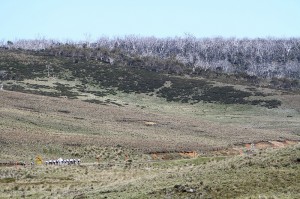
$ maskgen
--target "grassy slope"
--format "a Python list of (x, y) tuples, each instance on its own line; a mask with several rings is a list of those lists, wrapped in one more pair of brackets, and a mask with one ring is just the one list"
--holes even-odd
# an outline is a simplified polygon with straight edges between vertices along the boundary
[[(76, 154), (87, 161), (93, 160), (97, 152), (86, 155), (84, 147), (91, 145), (98, 147), (119, 145), (124, 147), (140, 149), (145, 152), (166, 151), (186, 151), (195, 150), (199, 152), (218, 147), (224, 147), (234, 144), (266, 140), (300, 139), (295, 133), (299, 127), (299, 115), (288, 109), (263, 109), (246, 105), (232, 105), (227, 107), (225, 113), (222, 105), (209, 104), (195, 105), (168, 103), (157, 99), (158, 103), (151, 102), (149, 98), (144, 98), (144, 102), (139, 101), (136, 96), (131, 96), (131, 104), (121, 107), (114, 105), (99, 105), (80, 101), (49, 97), (6, 91), (2, 91), (0, 96), (2, 104), (0, 116), (2, 151), (1, 156), (15, 158), (20, 158), (24, 161), (39, 153), (46, 157), (50, 157), (61, 154), (69, 155)], [(146, 121), (155, 122), (153, 126), (146, 125)], [(281, 117), (293, 113), (293, 117)], [(117, 100), (121, 102), (121, 96)], [(138, 101), (136, 106), (134, 100)]]
[[(272, 198), (299, 198), (300, 194), (299, 184), (300, 170), (299, 158), (300, 152), (299, 144), (297, 146), (287, 149), (283, 149), (260, 154), (248, 157), (236, 157), (227, 159), (220, 161), (213, 161), (206, 164), (193, 164), (192, 162), (179, 166), (168, 168), (166, 174), (159, 173), (146, 180), (142, 178), (139, 182), (129, 183), (121, 188), (131, 199), (131, 194), (135, 193), (137, 198), (170, 198), (174, 197), (179, 198), (244, 198), (250, 197), (255, 198), (263, 197)], [(124, 193), (114, 192), (107, 195), (116, 197)], [(190, 189), (194, 189), (193, 193), (186, 192)]]
[[(96, 156), (100, 156), (104, 166), (88, 166), (61, 168), (38, 167), (34, 169), (1, 168), (1, 184), (0, 197), (15, 197), (25, 195), (38, 198), (45, 196), (78, 197), (82, 194), (92, 197), (111, 197), (164, 198), (183, 197), (226, 198), (269, 196), (280, 198), (299, 198), (299, 163), (295, 162), (299, 155), (299, 146), (292, 148), (275, 151), (253, 157), (238, 157), (217, 162), (209, 158), (204, 158), (156, 163), (137, 163), (152, 159), (148, 152), (196, 151), (200, 153), (213, 148), (226, 147), (236, 144), (260, 141), (293, 139), (299, 141), (300, 131), (300, 96), (294, 93), (288, 93), (278, 90), (254, 87), (250, 85), (233, 85), (195, 78), (160, 75), (144, 71), (115, 67), (93, 61), (74, 63), (66, 58), (49, 57), (19, 52), (0, 52), (0, 69), (10, 70), (14, 80), (4, 81), (4, 89), (13, 91), (0, 91), (0, 141), (1, 159), (5, 161), (29, 161), (39, 154), (45, 159), (62, 157), (66, 158), (73, 157), (81, 158), (85, 162), (94, 162)], [(270, 109), (264, 106), (274, 99), (283, 103), (277, 108)], [(51, 63), (54, 69), (50, 74), (56, 78), (48, 78), (45, 65)], [(132, 165), (123, 164), (127, 154), (133, 161)], [(193, 188), (197, 192), (191, 194), (183, 191), (187, 188)], [(253, 100), (263, 100), (257, 105), (251, 105)], [(108, 162), (116, 166), (105, 167)], [(231, 95), (225, 95), (222, 91), (228, 91)], [(14, 91), (38, 94), (34, 95)], [(155, 125), (146, 125), (152, 121)], [(11, 180), (16, 182), (7, 183)]]
[[(40, 166), (33, 168), (0, 168), (1, 173), (0, 190), (0, 198), (13, 197), (19, 197), (23, 196), (33, 198), (50, 197), (75, 198), (194, 198), (299, 198), (300, 188), (300, 165), (299, 161), (300, 153), (300, 145), (296, 146), (259, 153), (254, 156), (238, 156), (224, 159), (210, 158), (201, 158), (186, 160), (176, 160), (153, 163), (111, 164), (89, 165), (85, 164), (81, 166), (62, 166), (58, 167), (54, 166)], [(188, 192), (192, 189), (192, 193)]]

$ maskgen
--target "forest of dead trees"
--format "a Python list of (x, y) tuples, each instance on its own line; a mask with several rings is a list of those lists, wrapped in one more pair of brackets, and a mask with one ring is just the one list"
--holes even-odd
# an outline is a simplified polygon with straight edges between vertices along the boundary
[(155, 71), (164, 71), (172, 73), (192, 73), (201, 70), (208, 70), (218, 72), (233, 74), (244, 74), (266, 78), (300, 78), (300, 38), (260, 38), (252, 39), (224, 38), (220, 37), (212, 38), (197, 38), (191, 35), (187, 35), (183, 37), (163, 38), (132, 36), (118, 37), (114, 38), (102, 37), (95, 41), (88, 40), (79, 42), (66, 41), (62, 42), (48, 39), (21, 40), (11, 41), (0, 41), (0, 47), (7, 49), (19, 49), (39, 51), (46, 53), (53, 56), (61, 56), (72, 57), (75, 62), (84, 59), (88, 60), (92, 59), (118, 65), (124, 65), (136, 67), (141, 67)]

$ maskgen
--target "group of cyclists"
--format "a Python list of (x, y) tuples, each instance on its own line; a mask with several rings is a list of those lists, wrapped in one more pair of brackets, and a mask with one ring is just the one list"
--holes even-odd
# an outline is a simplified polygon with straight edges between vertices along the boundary
[(56, 160), (49, 160), (45, 161), (45, 165), (78, 165), (82, 162), (81, 161), (80, 159), (64, 159), (60, 158)]

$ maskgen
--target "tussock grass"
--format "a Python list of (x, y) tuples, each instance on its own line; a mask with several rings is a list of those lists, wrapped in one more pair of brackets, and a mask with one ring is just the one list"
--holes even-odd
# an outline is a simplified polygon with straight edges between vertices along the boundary
[[(251, 156), (241, 156), (222, 158), (209, 157), (205, 158), (201, 157), (194, 159), (165, 161), (152, 163), (144, 163), (135, 168), (134, 163), (127, 167), (125, 163), (107, 167), (102, 167), (97, 164), (84, 164), (80, 166), (37, 166), (33, 168), (5, 168), (1, 167), (0, 195), (2, 198), (15, 197), (20, 197), (25, 193), (29, 197), (51, 197), (58, 196), (66, 198), (80, 197), (83, 193), (86, 198), (161, 198), (171, 197), (176, 198), (253, 198), (266, 197), (299, 198), (299, 189), (300, 165), (298, 159), (300, 152), (300, 144), (286, 148), (276, 149), (264, 151)], [(9, 172), (14, 176), (15, 181), (8, 183), (3, 180), (3, 173)], [(36, 176), (33, 178), (27, 178), (28, 174)]]
[[(252, 87), (248, 85), (237, 85), (217, 83), (210, 80), (161, 74), (137, 68), (129, 68), (92, 61), (75, 63), (67, 57), (50, 57), (21, 52), (9, 52), (0, 52), (1, 69), (9, 70), (9, 74), (12, 80), (4, 81), (4, 91), (0, 91), (0, 156), (1, 160), (32, 162), (38, 154), (44, 159), (71, 158), (80, 158), (84, 163), (79, 166), (34, 166), (26, 166), (0, 167), (0, 198), (18, 198), (22, 197), (37, 198), (106, 198), (257, 198), (262, 197), (299, 198), (299, 145), (285, 149), (258, 151), (252, 156), (243, 156), (231, 157), (219, 155), (245, 143), (268, 141), (299, 140), (300, 119), (299, 108), (299, 96), (295, 93), (283, 93), (279, 90)], [(197, 152), (198, 158), (182, 159), (181, 152)], [(44, 66), (50, 63), (53, 68), (49, 78)], [(165, 154), (156, 162), (152, 162), (154, 154)]]

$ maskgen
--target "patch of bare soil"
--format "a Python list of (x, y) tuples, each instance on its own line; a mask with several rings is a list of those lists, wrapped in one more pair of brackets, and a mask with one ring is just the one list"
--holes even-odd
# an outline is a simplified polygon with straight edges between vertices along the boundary
[(270, 148), (283, 148), (291, 145), (295, 145), (299, 143), (299, 141), (289, 140), (286, 140), (282, 141), (264, 141), (253, 143), (248, 143), (236, 146), (236, 147), (225, 150), (226, 151), (232, 151), (232, 149), (236, 151), (236, 155), (238, 152), (240, 155), (244, 155), (244, 153), (253, 152), (256, 150), (264, 150)]
[(184, 151), (180, 152), (156, 152), (150, 153), (152, 160), (170, 160), (184, 158), (195, 158), (199, 156), (199, 154), (195, 151)]
[(183, 152), (179, 153), (182, 157), (195, 158), (199, 155), (198, 154), (196, 151), (186, 151), (188, 152)]
[[(295, 145), (300, 142), (298, 141), (289, 140), (286, 140), (282, 141), (263, 141), (255, 143), (247, 143), (230, 148), (222, 148), (220, 147), (209, 152), (207, 153), (209, 154), (219, 156), (226, 156), (243, 155), (246, 153), (251, 153), (255, 151), (256, 150), (264, 150), (270, 148), (283, 148), (291, 145)], [(176, 158), (180, 157), (183, 158), (195, 158), (201, 155), (195, 151), (182, 151), (184, 152), (174, 153), (151, 153), (151, 156), (153, 160), (168, 160)]]
[[(263, 141), (261, 142), (255, 143), (254, 146), (256, 149), (265, 149), (269, 148), (273, 146), (271, 142)], [(245, 145), (247, 149), (251, 149), (251, 144), (247, 144)]]
[(200, 156), (200, 154), (196, 151), (184, 151), (180, 152), (163, 152), (165, 153), (159, 152), (154, 152), (150, 154), (152, 159), (155, 160), (168, 160), (184, 158), (196, 158)]

